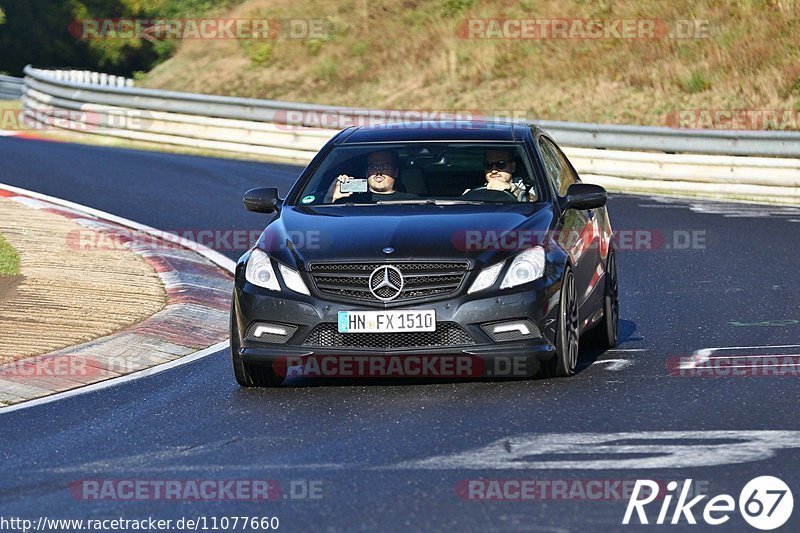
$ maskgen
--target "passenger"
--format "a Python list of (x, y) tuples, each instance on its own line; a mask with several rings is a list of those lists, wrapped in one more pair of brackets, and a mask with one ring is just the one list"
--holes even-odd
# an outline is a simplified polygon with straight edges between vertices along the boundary
[(399, 168), (398, 162), (393, 152), (387, 151), (379, 151), (369, 154), (366, 168), (368, 191), (363, 193), (341, 192), (340, 185), (356, 178), (345, 174), (339, 175), (334, 183), (332, 202), (341, 203), (345, 198), (348, 202), (359, 203), (373, 203), (378, 201), (416, 199), (418, 195), (394, 190)]

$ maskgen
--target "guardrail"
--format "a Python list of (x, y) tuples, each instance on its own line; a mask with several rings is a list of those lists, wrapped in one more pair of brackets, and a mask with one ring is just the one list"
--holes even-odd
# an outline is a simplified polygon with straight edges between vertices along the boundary
[(23, 91), (23, 79), (2, 75), (0, 75), (0, 99), (9, 100), (15, 100), (21, 98)]
[[(26, 118), (47, 126), (136, 140), (308, 161), (337, 130), (317, 127), (321, 125), (343, 126), (353, 123), (391, 122), (393, 116), (407, 116), (398, 112), (218, 96), (135, 88), (130, 80), (77, 71), (45, 71), (28, 66), (25, 70), (24, 105)], [(611, 190), (666, 193), (800, 204), (800, 132), (743, 132), (691, 131), (666, 128), (581, 124), (546, 121), (533, 121), (549, 131), (565, 150), (583, 179), (607, 186)]]

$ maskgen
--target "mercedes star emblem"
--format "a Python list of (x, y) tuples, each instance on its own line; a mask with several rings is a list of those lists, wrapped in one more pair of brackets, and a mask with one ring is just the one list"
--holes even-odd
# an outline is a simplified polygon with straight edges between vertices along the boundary
[(404, 284), (402, 273), (398, 268), (390, 265), (385, 265), (375, 269), (370, 276), (369, 281), (369, 285), (370, 291), (375, 298), (384, 302), (393, 300), (399, 296), (402, 291)]

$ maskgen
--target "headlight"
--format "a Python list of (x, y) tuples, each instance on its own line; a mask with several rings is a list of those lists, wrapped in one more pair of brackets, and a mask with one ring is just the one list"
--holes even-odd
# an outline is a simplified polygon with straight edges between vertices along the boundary
[[(280, 286), (271, 261), (268, 255), (259, 249), (254, 249), (251, 253), (245, 272), (245, 277), (247, 281), (255, 285), (276, 291), (281, 291)], [(310, 293), (302, 278), (298, 272), (290, 268), (278, 263), (280, 273), (287, 288), (291, 290), (302, 294), (309, 295)]]
[(310, 295), (309, 291), (298, 272), (279, 263), (279, 269), (284, 282), (289, 289), (293, 291), (307, 295)]
[(533, 281), (543, 276), (545, 265), (545, 250), (538, 246), (520, 253), (516, 256), (510, 266), (500, 286), (501, 289), (513, 287)]
[(468, 290), (468, 294), (470, 294), (491, 287), (495, 282), (505, 262), (502, 262), (482, 270), (471, 286)]
[(252, 284), (271, 290), (280, 291), (280, 286), (276, 275), (269, 258), (266, 253), (258, 249), (253, 249), (247, 263), (245, 274), (245, 279)]

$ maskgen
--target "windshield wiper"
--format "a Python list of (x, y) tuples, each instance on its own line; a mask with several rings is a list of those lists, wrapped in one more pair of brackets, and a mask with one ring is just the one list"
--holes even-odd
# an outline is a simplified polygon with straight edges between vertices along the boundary
[(430, 205), (435, 205), (436, 201), (433, 199), (407, 199), (405, 200), (380, 200), (375, 203), (380, 204), (407, 204)]
[(332, 206), (337, 207), (346, 207), (359, 206), (376, 205), (373, 203), (366, 203), (344, 202), (340, 202), (336, 203), (312, 204), (306, 204), (313, 207), (328, 207)]
[(441, 200), (437, 201), (437, 205), (450, 205), (457, 204), (478, 205), (482, 205), (488, 203), (485, 201), (471, 200), (451, 199), (446, 200)]
[(392, 205), (392, 204), (399, 205), (407, 204), (412, 205), (442, 205), (465, 204), (471, 204), (475, 205), (484, 204), (487, 202), (471, 200), (449, 199), (446, 200), (442, 199), (432, 199), (419, 199), (397, 200), (390, 200), (378, 201), (377, 204), (381, 204)]

